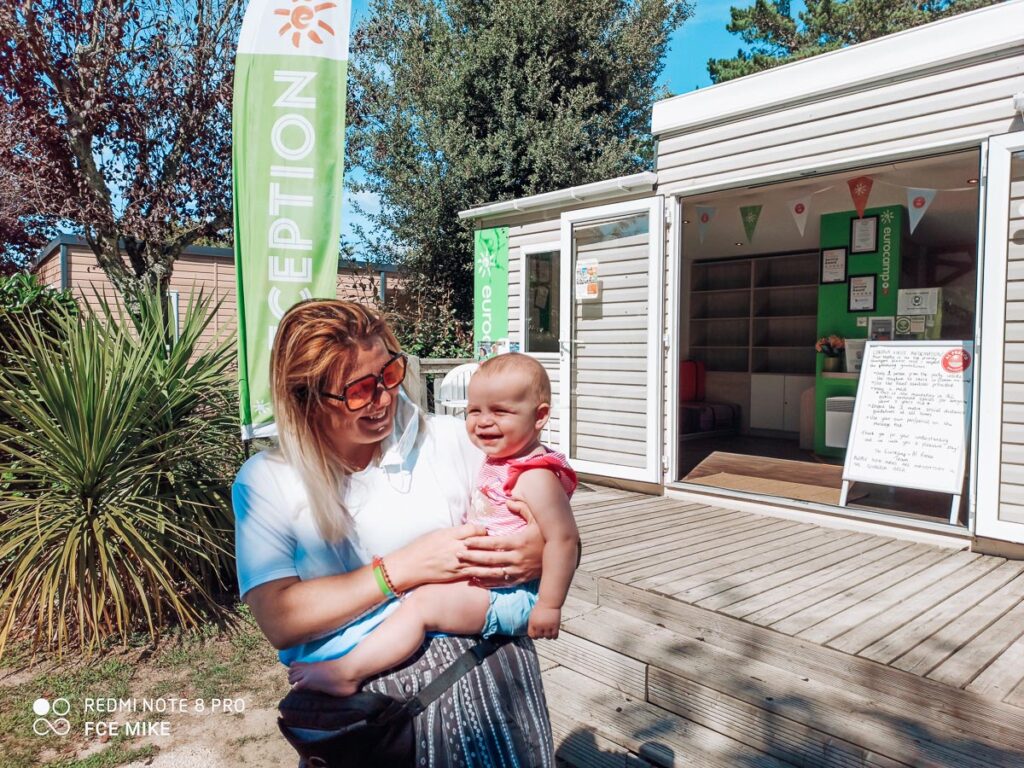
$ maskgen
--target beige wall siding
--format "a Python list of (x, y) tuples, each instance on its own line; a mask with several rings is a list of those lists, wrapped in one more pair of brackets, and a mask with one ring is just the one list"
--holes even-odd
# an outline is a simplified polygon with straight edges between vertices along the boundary
[(60, 249), (58, 247), (35, 267), (34, 271), (39, 282), (45, 286), (56, 289), (61, 289), (61, 276)]
[(68, 263), (69, 285), (76, 299), (83, 304), (99, 310), (101, 302), (100, 296), (107, 301), (116, 302), (117, 293), (96, 260), (95, 256), (89, 248), (84, 246), (68, 246)]
[[(179, 317), (184, 317), (189, 299), (194, 290), (200, 290), (221, 304), (203, 335), (203, 343), (213, 343), (220, 339), (235, 336), (237, 317), (237, 286), (233, 257), (183, 253), (175, 263), (168, 290), (179, 293)], [(98, 309), (100, 305), (99, 295), (117, 304), (118, 295), (88, 246), (68, 245), (70, 287), (79, 302)], [(371, 301), (379, 295), (381, 272), (367, 269), (349, 270), (339, 271), (337, 283), (337, 296), (343, 300)], [(35, 270), (45, 284), (60, 287), (60, 260), (58, 247), (41, 262)], [(390, 293), (400, 290), (402, 281), (393, 273), (387, 273), (386, 291)]]
[(221, 302), (200, 341), (204, 346), (213, 344), (235, 334), (237, 323), (236, 281), (233, 260), (205, 255), (182, 254), (175, 263), (168, 290), (178, 292), (179, 320), (185, 317), (190, 300), (201, 291), (204, 297), (209, 297), (214, 303)]
[(673, 136), (659, 136), (657, 165), (659, 194), (672, 195), (711, 185), (721, 189), (755, 179), (779, 178), (796, 170), (831, 166), (864, 158), (918, 152), (923, 147), (957, 142), (965, 145), (1012, 130), (1016, 116), (1011, 95), (1024, 89), (1024, 51), (1016, 50), (1015, 55), (949, 70), (902, 82), (883, 84), (863, 91)]
[(1024, 151), (1015, 154), (1011, 166), (1011, 196), (1009, 210), (1009, 231), (1005, 341), (1004, 354), (1002, 450), (999, 497), (999, 520), (1024, 524)]

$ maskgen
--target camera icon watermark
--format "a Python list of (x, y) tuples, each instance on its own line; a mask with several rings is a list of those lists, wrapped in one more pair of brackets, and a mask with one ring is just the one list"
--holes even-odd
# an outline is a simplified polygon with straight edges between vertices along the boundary
[(67, 736), (72, 726), (66, 716), (70, 713), (71, 705), (67, 698), (60, 697), (50, 701), (45, 698), (40, 698), (34, 701), (32, 707), (33, 712), (37, 716), (33, 723), (33, 732), (38, 736), (52, 735)]

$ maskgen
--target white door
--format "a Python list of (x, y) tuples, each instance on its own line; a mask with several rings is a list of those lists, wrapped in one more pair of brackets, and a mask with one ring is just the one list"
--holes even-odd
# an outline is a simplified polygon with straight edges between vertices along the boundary
[(988, 143), (988, 170), (984, 200), (985, 204), (983, 290), (979, 303), (982, 313), (979, 364), (979, 400), (974, 410), (978, 419), (975, 533), (979, 536), (1024, 543), (1024, 384), (1020, 383), (1024, 360), (1024, 322), (1018, 322), (1024, 302), (1024, 131), (991, 138)]
[(781, 374), (751, 374), (750, 428), (757, 429), (782, 430), (784, 422), (784, 391), (785, 376)]
[(801, 425), (801, 399), (804, 391), (815, 386), (815, 377), (786, 375), (784, 386), (783, 421), (783, 430), (791, 432), (799, 432)]
[(560, 366), (561, 394), (560, 433), (561, 448), (578, 471), (615, 478), (661, 482), (661, 415), (664, 217), (664, 198), (658, 197), (564, 213), (561, 219), (561, 281)]

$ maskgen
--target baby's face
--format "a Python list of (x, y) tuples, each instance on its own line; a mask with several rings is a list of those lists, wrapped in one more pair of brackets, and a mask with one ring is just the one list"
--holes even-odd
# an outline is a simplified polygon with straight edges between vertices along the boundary
[(531, 390), (530, 381), (525, 373), (509, 372), (504, 374), (477, 374), (471, 378), (468, 393), (467, 430), (472, 441), (488, 456), (494, 458), (514, 457), (525, 448), (532, 447), (547, 419), (548, 403), (538, 403)]

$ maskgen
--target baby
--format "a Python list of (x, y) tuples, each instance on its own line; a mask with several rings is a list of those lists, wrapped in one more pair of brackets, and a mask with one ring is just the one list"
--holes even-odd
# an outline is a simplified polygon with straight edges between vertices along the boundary
[(466, 424), (469, 437), (487, 456), (478, 476), (469, 519), (486, 527), (490, 535), (508, 534), (525, 526), (527, 522), (507, 508), (508, 500), (525, 501), (544, 537), (542, 579), (524, 585), (490, 590), (460, 582), (422, 586), (409, 593), (394, 612), (348, 654), (336, 660), (292, 664), (288, 679), (297, 688), (310, 688), (341, 696), (353, 694), (365, 679), (398, 665), (420, 648), (428, 631), (452, 634), (515, 635), (527, 634), (532, 638), (557, 638), (563, 606), (576, 566), (578, 534), (569, 501), (578, 481), (564, 456), (541, 445), (539, 437), (549, 418), (551, 395), (548, 373), (533, 357), (512, 352), (486, 360), (470, 380)]

